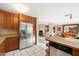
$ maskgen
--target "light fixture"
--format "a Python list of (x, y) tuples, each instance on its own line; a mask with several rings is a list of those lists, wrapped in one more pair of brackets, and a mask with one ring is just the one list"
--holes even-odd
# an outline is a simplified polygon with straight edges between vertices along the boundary
[(72, 19), (72, 14), (68, 14), (64, 16), (67, 17), (69, 16), (69, 19)]
[(21, 13), (25, 13), (29, 12), (29, 9), (27, 5), (21, 4), (11, 4), (13, 8), (14, 9), (18, 12)]
[(67, 22), (67, 24), (71, 24), (73, 22), (72, 13), (72, 4), (70, 4), (70, 8), (71, 6), (69, 13), (65, 15), (65, 17), (69, 17), (70, 18), (66, 20)]

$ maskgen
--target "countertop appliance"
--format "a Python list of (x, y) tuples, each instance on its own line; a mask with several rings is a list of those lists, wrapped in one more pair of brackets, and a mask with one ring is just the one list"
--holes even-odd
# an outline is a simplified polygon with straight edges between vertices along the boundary
[(24, 22), (20, 22), (20, 49), (21, 49), (32, 46), (34, 42), (33, 41), (33, 24)]

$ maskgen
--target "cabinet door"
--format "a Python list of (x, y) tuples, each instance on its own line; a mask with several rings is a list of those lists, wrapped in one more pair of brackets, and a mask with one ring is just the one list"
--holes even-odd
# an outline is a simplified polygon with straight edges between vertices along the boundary
[(73, 49), (72, 54), (74, 56), (79, 56), (79, 50), (75, 49)]
[(19, 21), (18, 14), (16, 14), (8, 13), (6, 17), (7, 17), (6, 23), (6, 27), (10, 29), (14, 29), (17, 30), (19, 25), (19, 23), (18, 19)]
[(0, 45), (0, 56), (5, 54), (6, 52), (6, 41), (5, 41), (1, 44)]
[(0, 12), (0, 28), (4, 28), (5, 27), (4, 24), (5, 19), (6, 21), (6, 16), (5, 11), (4, 13), (1, 9)]
[(9, 13), (7, 13), (6, 18), (6, 26), (9, 30), (10, 29), (14, 26), (12, 26), (11, 16), (13, 16)]
[(18, 30), (19, 28), (19, 15), (18, 14), (14, 14), (13, 17), (13, 29)]
[(20, 21), (29, 23), (33, 23), (31, 22), (35, 20), (32, 19), (35, 18), (30, 16), (24, 15), (19, 15), (19, 17)]
[(9, 51), (14, 50), (19, 48), (19, 42), (18, 37), (8, 37), (7, 40), (7, 51)]
[(19, 15), (19, 18), (21, 22), (26, 22), (28, 19), (28, 17), (24, 15), (20, 14), (22, 15)]

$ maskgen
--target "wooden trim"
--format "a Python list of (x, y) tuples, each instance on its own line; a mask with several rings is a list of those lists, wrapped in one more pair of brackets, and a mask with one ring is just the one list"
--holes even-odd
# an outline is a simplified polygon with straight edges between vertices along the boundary
[(35, 44), (37, 44), (37, 22), (35, 17)]

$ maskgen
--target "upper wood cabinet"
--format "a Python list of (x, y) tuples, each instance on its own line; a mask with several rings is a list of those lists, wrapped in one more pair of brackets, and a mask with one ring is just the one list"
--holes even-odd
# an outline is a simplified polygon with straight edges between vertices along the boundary
[(19, 24), (19, 16), (20, 15), (11, 13), (1, 10), (0, 11), (0, 28), (4, 28), (13, 29), (17, 30), (19, 25), (18, 22)]
[(5, 25), (6, 23), (6, 28), (11, 29), (13, 26), (12, 27), (13, 23), (12, 25), (13, 21), (11, 15), (12, 17), (12, 15), (8, 13), (6, 16), (6, 21)]
[(25, 22), (27, 22), (25, 21), (29, 18), (27, 16), (23, 15), (19, 15), (19, 17), (20, 21)]
[(20, 21), (24, 22), (33, 23), (34, 19), (34, 17), (23, 15), (22, 14), (20, 15), (19, 16)]
[(17, 30), (19, 25), (19, 23), (18, 25), (19, 21), (18, 14), (14, 14), (8, 13), (6, 19), (7, 20), (6, 23), (6, 27), (10, 29), (14, 29)]
[(19, 30), (19, 15), (15, 14), (14, 15), (14, 29)]
[(4, 25), (6, 18), (6, 12), (2, 10), (0, 10), (0, 28), (4, 28), (5, 26)]

